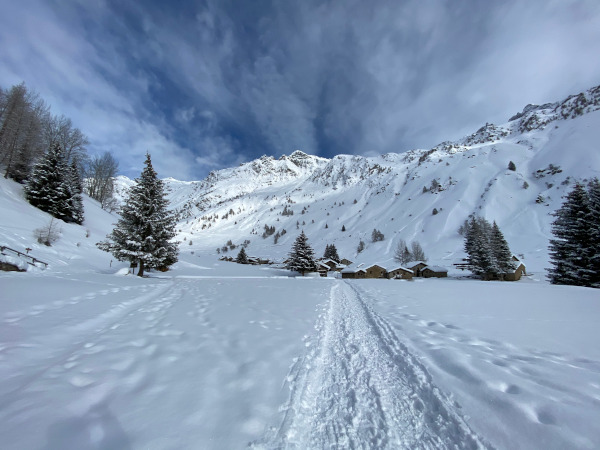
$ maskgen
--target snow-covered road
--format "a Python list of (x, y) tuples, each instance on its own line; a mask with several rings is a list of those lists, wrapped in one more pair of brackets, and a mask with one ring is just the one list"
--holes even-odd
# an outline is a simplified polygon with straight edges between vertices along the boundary
[(425, 369), (400, 341), (388, 323), (370, 308), (350, 284), (338, 281), (331, 289), (328, 305), (318, 322), (315, 342), (311, 342), (305, 355), (297, 361), (290, 375), (291, 397), (285, 408), (285, 416), (281, 426), (256, 447), (272, 448), (344, 448), (353, 449), (416, 448), (484, 448), (483, 440), (475, 435), (458, 413), (456, 405), (440, 392)]

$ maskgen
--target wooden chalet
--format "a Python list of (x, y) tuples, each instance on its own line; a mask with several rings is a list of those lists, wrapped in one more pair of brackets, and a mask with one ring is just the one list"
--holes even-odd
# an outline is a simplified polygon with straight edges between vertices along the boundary
[(440, 266), (427, 266), (421, 270), (421, 276), (425, 278), (433, 278), (431, 277), (439, 278), (443, 278), (448, 276), (448, 271), (449, 270), (444, 267)]
[(366, 278), (366, 270), (362, 268), (346, 268), (341, 271), (342, 278), (351, 279), (362, 279)]
[(383, 267), (376, 264), (374, 264), (365, 268), (366, 274), (365, 278), (387, 278), (387, 270)]
[(320, 261), (318, 262), (317, 263), (317, 271), (321, 277), (326, 277), (328, 272), (331, 270), (329, 265), (321, 261)]
[(428, 265), (423, 261), (412, 261), (405, 264), (404, 265), (405, 268), (409, 269), (413, 272), (413, 276), (419, 277), (422, 276), (422, 270)]
[(319, 261), (319, 262), (328, 266), (330, 271), (336, 271), (338, 272), (342, 270), (345, 266), (345, 265), (340, 264), (335, 261), (331, 259), (326, 259)]
[(516, 281), (520, 280), (523, 275), (527, 275), (526, 272), (526, 267), (516, 256), (512, 256), (512, 260), (516, 262), (516, 266), (517, 266), (514, 272), (507, 273), (503, 274), (503, 279), (506, 281)]
[(353, 264), (353, 262), (345, 258), (343, 258), (342, 260), (341, 258), (340, 264), (345, 265), (343, 266), (348, 266), (352, 264)]
[(412, 270), (406, 268), (401, 266), (396, 266), (398, 267), (392, 268), (393, 269), (387, 271), (387, 278), (392, 279), (413, 279), (414, 274)]

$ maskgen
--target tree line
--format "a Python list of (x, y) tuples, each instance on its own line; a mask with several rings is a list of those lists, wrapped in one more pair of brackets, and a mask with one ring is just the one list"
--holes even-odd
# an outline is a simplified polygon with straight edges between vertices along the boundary
[[(117, 174), (118, 164), (110, 152), (90, 157), (86, 149), (90, 143), (84, 133), (73, 125), (72, 120), (63, 115), (53, 115), (50, 111), (50, 106), (34, 91), (28, 88), (22, 83), (6, 89), (0, 87), (0, 165), (5, 177), (26, 185), (26, 195), (30, 202), (58, 218), (77, 223), (83, 222), (83, 209), (80, 203), (81, 193), (85, 193), (101, 203), (104, 209), (113, 209), (114, 178)], [(48, 191), (43, 200), (40, 196), (42, 189)], [(43, 176), (53, 174), (47, 182)]]

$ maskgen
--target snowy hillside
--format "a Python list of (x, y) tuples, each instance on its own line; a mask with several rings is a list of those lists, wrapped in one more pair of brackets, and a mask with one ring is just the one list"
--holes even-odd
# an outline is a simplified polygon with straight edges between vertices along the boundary
[[(276, 159), (266, 156), (238, 167), (213, 172), (204, 180), (197, 182), (182, 182), (167, 178), (172, 206), (180, 213), (179, 239), (191, 244), (183, 249), (215, 252), (229, 240), (238, 245), (249, 239), (248, 254), (283, 260), (300, 229), (304, 229), (319, 256), (327, 243), (335, 243), (343, 258), (391, 262), (398, 240), (419, 240), (430, 260), (447, 265), (462, 259), (463, 240), (457, 231), (468, 215), (474, 213), (498, 222), (514, 253), (522, 255), (530, 271), (540, 273), (548, 264), (547, 248), (550, 231), (551, 212), (560, 206), (562, 197), (576, 181), (600, 175), (600, 153), (596, 144), (600, 141), (600, 86), (560, 102), (542, 105), (529, 105), (503, 125), (487, 124), (473, 134), (455, 142), (445, 142), (431, 149), (371, 157), (340, 155), (330, 160), (298, 152)], [(287, 232), (274, 243), (274, 236), (262, 238), (265, 225), (274, 226), (279, 233)], [(371, 243), (371, 233), (375, 227), (386, 235), (383, 242)], [(120, 176), (119, 184), (123, 193), (131, 181)], [(355, 251), (361, 239), (367, 248), (359, 257)], [(516, 170), (508, 170), (509, 161), (515, 162)]]

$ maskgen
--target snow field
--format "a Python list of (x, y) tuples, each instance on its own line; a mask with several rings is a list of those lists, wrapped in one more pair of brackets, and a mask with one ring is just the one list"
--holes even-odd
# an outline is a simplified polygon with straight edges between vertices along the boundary
[(353, 282), (362, 296), (371, 299), (375, 308), (405, 340), (408, 347), (427, 368), (436, 384), (445, 392), (449, 392), (460, 405), (472, 428), (497, 448), (523, 449), (532, 448), (560, 449), (569, 448), (597, 448), (600, 443), (600, 432), (597, 425), (600, 421), (600, 354), (598, 320), (600, 309), (596, 291), (591, 289), (549, 285), (528, 281), (517, 284), (446, 279), (391, 283), (379, 283), (368, 280)]
[[(255, 278), (179, 279), (138, 279), (134, 277), (88, 276), (85, 281), (61, 279), (62, 290), (49, 290), (47, 302), (35, 300), (41, 285), (22, 278), (0, 278), (3, 287), (2, 318), (0, 357), (0, 433), (3, 437), (3, 448), (239, 448), (260, 437), (267, 425), (276, 421), (278, 408), (285, 400), (286, 392), (281, 388), (292, 359), (302, 352), (302, 336), (315, 324), (317, 303), (328, 293), (329, 283), (318, 280), (288, 280), (261, 278), (255, 272)], [(90, 289), (93, 282), (110, 282), (105, 289)], [(264, 297), (266, 286), (273, 296)]]
[(68, 266), (35, 273), (0, 273), (0, 431), (5, 449), (70, 448), (242, 448), (250, 444), (257, 448), (478, 448), (597, 448), (600, 442), (597, 425), (600, 421), (600, 355), (598, 323), (600, 308), (595, 290), (534, 282), (504, 283), (459, 279), (419, 279), (414, 281), (287, 278), (287, 271), (215, 261), (213, 257), (184, 253), (171, 272), (148, 278), (104, 274), (121, 272), (121, 267), (91, 269)]

